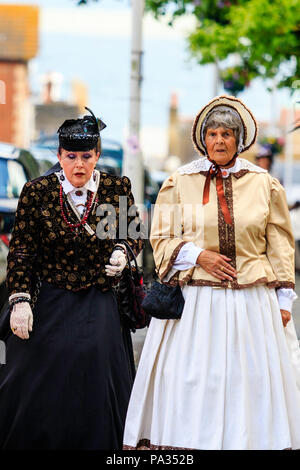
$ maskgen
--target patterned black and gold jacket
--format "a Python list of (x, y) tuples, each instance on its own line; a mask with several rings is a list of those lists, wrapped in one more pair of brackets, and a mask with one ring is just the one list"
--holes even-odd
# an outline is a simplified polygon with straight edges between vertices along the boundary
[[(100, 290), (105, 291), (111, 287), (111, 279), (105, 275), (105, 265), (109, 263), (109, 259), (116, 243), (120, 242), (119, 233), (122, 225), (122, 239), (127, 239), (137, 256), (143, 246), (142, 238), (131, 238), (126, 235), (126, 227), (134, 225), (137, 234), (141, 224), (137, 213), (133, 210), (134, 200), (131, 190), (130, 180), (126, 177), (119, 177), (96, 171), (98, 187), (94, 203), (87, 219), (87, 226), (81, 229), (77, 237), (71, 230), (62, 217), (60, 202), (60, 184), (56, 174), (40, 177), (25, 184), (20, 196), (10, 243), (7, 261), (7, 285), (9, 295), (19, 292), (33, 294), (37, 278), (71, 291), (78, 291), (96, 285)], [(71, 200), (63, 194), (63, 204), (69, 221), (76, 224), (79, 220)], [(116, 238), (111, 238), (98, 235), (98, 224), (111, 234), (115, 232)], [(114, 208), (116, 215), (115, 219), (109, 217)], [(127, 212), (127, 208), (131, 208), (131, 216)]]

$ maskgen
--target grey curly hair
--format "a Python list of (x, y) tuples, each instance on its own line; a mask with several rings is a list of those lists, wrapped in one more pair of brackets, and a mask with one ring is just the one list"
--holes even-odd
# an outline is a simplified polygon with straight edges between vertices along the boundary
[(218, 109), (213, 109), (207, 116), (202, 125), (201, 135), (202, 143), (205, 148), (205, 138), (208, 128), (215, 129), (221, 127), (232, 129), (235, 135), (238, 152), (239, 153), (243, 150), (244, 130), (242, 121), (238, 113), (234, 110), (226, 106), (220, 106), (216, 108)]

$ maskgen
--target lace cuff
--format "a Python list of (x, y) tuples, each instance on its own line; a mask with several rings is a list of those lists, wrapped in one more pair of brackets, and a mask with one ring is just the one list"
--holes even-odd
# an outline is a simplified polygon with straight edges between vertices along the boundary
[(165, 283), (169, 281), (177, 271), (189, 269), (192, 267), (197, 266), (196, 262), (199, 255), (203, 250), (202, 248), (198, 247), (192, 242), (189, 242), (182, 246), (180, 250), (172, 267), (164, 279)]
[(286, 310), (290, 312), (292, 311), (292, 307), (293, 303), (298, 297), (294, 290), (285, 288), (281, 288), (276, 290), (280, 309)]
[(197, 246), (192, 242), (188, 242), (183, 246), (179, 252), (173, 265), (173, 268), (176, 268), (176, 270), (184, 270), (196, 266), (197, 259), (199, 255), (203, 250), (203, 249)]
[(20, 293), (15, 293), (9, 296), (9, 302), (14, 299), (18, 297), (24, 297), (29, 299), (30, 301), (31, 297), (30, 294), (26, 293), (18, 292)]

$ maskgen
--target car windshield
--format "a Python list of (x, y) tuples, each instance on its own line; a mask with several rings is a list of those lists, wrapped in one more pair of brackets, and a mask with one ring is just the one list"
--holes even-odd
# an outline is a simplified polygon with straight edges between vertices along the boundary
[(23, 187), (27, 180), (23, 167), (20, 163), (16, 161), (0, 157), (0, 198), (18, 198), (20, 194)]

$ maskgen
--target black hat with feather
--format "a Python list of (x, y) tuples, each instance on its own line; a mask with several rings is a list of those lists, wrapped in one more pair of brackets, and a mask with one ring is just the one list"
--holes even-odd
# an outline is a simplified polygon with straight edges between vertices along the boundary
[(92, 115), (84, 115), (82, 119), (68, 119), (60, 126), (57, 132), (59, 135), (59, 145), (66, 150), (71, 151), (85, 151), (90, 150), (96, 147), (101, 132), (106, 126), (102, 120), (95, 117), (94, 113), (89, 108), (85, 107)]

